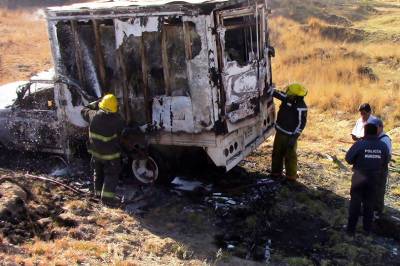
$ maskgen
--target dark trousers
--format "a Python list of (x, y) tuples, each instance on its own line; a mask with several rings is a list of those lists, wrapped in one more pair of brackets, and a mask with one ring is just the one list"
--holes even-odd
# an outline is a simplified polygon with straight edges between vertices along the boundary
[(352, 186), (350, 191), (351, 197), (349, 209), (349, 213), (348, 224), (347, 229), (349, 233), (354, 233), (356, 228), (361, 209), (361, 204), (363, 207), (363, 227), (366, 232), (370, 232), (373, 220), (373, 214), (375, 198), (375, 189), (373, 184), (366, 182), (361, 182), (362, 183)]
[(102, 201), (113, 200), (115, 196), (115, 192), (118, 182), (119, 175), (121, 170), (121, 163), (119, 159), (106, 161), (107, 160), (99, 160), (95, 158), (92, 158), (92, 167), (94, 171), (94, 186), (95, 194), (101, 197)]
[(285, 163), (286, 175), (293, 178), (297, 176), (297, 139), (293, 146), (290, 146), (289, 143), (292, 137), (289, 136), (277, 131), (274, 139), (272, 155), (272, 164), (271, 168), (272, 174), (276, 174), (281, 175), (283, 170), (283, 163)]
[(377, 180), (376, 193), (376, 198), (374, 206), (374, 210), (380, 214), (382, 214), (384, 209), (384, 198), (386, 190), (387, 181), (388, 173), (388, 169), (385, 169), (383, 172), (381, 177)]

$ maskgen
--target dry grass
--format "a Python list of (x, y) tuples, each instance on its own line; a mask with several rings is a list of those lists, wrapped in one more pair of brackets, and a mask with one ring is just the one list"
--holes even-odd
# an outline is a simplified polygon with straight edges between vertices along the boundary
[(157, 237), (152, 237), (154, 238), (149, 238), (144, 242), (143, 247), (143, 248), (145, 252), (154, 254), (159, 257), (167, 255), (173, 255), (179, 258), (180, 259), (185, 260), (189, 259), (193, 256), (193, 252), (184, 245), (170, 238), (161, 239)]
[[(271, 28), (273, 32), (272, 38), (277, 51), (277, 56), (273, 62), (274, 80), (278, 86), (283, 86), (288, 83), (296, 81), (304, 83), (309, 89), (308, 103), (311, 107), (318, 108), (323, 111), (332, 110), (338, 110), (350, 113), (355, 113), (359, 104), (363, 102), (370, 102), (373, 107), (374, 112), (386, 120), (388, 127), (393, 127), (400, 118), (399, 114), (400, 108), (393, 99), (400, 97), (399, 87), (400, 81), (396, 84), (396, 75), (382, 77), (378, 75), (379, 80), (373, 80), (373, 75), (377, 75), (375, 71), (376, 67), (375, 62), (380, 60), (385, 68), (391, 68), (390, 64), (384, 65), (385, 60), (400, 60), (400, 50), (397, 43), (354, 43), (336, 42), (321, 36), (321, 29), (327, 25), (316, 19), (311, 19), (305, 27), (285, 18), (279, 17), (271, 20)], [(373, 71), (372, 75), (360, 74), (360, 68), (369, 67)]]
[(25, 246), (26, 250), (31, 254), (30, 258), (25, 260), (34, 262), (38, 261), (42, 261), (45, 257), (47, 261), (51, 261), (58, 265), (67, 265), (71, 263), (75, 263), (78, 264), (88, 260), (88, 257), (98, 261), (106, 257), (108, 252), (107, 245), (102, 244), (98, 242), (80, 241), (75, 240), (67, 238), (63, 238), (50, 242), (46, 242), (37, 240), (31, 245), (29, 244)]
[(51, 67), (51, 57), (50, 48), (47, 35), (47, 28), (44, 19), (39, 19), (36, 14), (25, 11), (11, 11), (0, 8), (0, 84), (14, 81), (27, 79), (33, 74), (47, 69)]

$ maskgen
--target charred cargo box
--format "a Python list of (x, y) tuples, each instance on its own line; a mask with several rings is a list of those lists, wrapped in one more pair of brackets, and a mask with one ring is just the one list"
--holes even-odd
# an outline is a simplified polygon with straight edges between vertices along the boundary
[[(267, 16), (268, 12), (265, 2), (235, 0), (231, 1), (185, 1), (173, 2), (165, 1), (102, 1), (47, 9), (48, 26), (55, 66), (55, 81), (54, 92), (59, 118), (63, 123), (64, 151), (71, 154), (71, 144), (86, 125), (79, 114), (82, 106), (112, 91), (119, 99), (121, 113), (129, 126), (135, 126), (141, 129), (153, 150), (172, 150), (178, 146), (205, 151), (215, 164), (230, 170), (274, 132), (275, 111), (271, 95), (272, 83), (270, 56), (273, 50), (269, 45)], [(142, 160), (134, 160), (133, 169), (137, 173), (148, 171), (140, 168), (149, 164)]]

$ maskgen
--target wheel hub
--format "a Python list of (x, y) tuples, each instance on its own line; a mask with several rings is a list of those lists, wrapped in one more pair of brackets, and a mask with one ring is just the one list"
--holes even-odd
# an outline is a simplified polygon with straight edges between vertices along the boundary
[(147, 159), (137, 159), (132, 161), (132, 170), (135, 177), (137, 179), (141, 182), (146, 184), (155, 182), (159, 176), (157, 163), (156, 163), (154, 159), (150, 157), (145, 158)]

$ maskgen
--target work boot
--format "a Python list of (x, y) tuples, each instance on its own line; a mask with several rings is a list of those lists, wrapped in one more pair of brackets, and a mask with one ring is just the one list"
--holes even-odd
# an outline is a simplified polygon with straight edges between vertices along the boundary
[(288, 181), (292, 181), (295, 182), (297, 180), (298, 176), (297, 174), (293, 176), (286, 176), (286, 178)]
[(270, 176), (270, 178), (274, 179), (279, 182), (281, 183), (285, 183), (286, 181), (286, 180), (285, 176), (281, 173), (272, 173), (268, 176)]
[(102, 198), (101, 203), (110, 208), (119, 208), (121, 206), (121, 202), (120, 199), (114, 198)]

